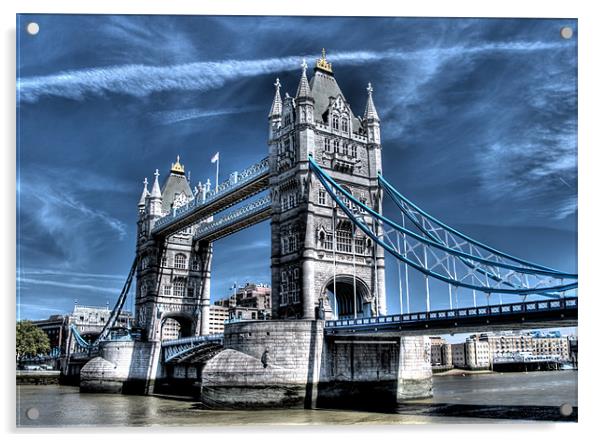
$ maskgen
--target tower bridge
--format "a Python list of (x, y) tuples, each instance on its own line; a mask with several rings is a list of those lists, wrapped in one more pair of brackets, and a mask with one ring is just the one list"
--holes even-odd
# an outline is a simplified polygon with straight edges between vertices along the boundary
[[(82, 370), (82, 389), (153, 392), (155, 381), (167, 388), (178, 382), (188, 388), (201, 384), (201, 400), (216, 406), (297, 405), (311, 406), (332, 404), (339, 400), (378, 396), (378, 400), (425, 397), (431, 395), (431, 374), (427, 334), (552, 326), (577, 325), (577, 275), (522, 260), (480, 242), (452, 228), (415, 205), (387, 181), (383, 172), (380, 122), (369, 83), (363, 116), (356, 115), (339, 87), (324, 51), (309, 80), (305, 60), (295, 95), (282, 97), (278, 78), (268, 118), (268, 157), (236, 173), (213, 189), (210, 182), (192, 187), (178, 156), (162, 186), (157, 169), (151, 191), (146, 180), (138, 206), (138, 235), (134, 265), (110, 319), (99, 339), (89, 346), (96, 356)], [(223, 335), (209, 335), (210, 282), (214, 241), (268, 219), (271, 227), (272, 321), (228, 322)], [(136, 321), (141, 337), (127, 342), (106, 339), (135, 278)], [(393, 291), (385, 286), (385, 251), (397, 268), (399, 284)], [(431, 311), (432, 292), (446, 286), (449, 309)], [(162, 330), (167, 320), (179, 322), (181, 339), (166, 341)], [(476, 306), (476, 292), (500, 297), (500, 305)], [(398, 293), (401, 312), (387, 313), (387, 294)], [(413, 298), (424, 298), (426, 312), (409, 312), (410, 290)], [(386, 215), (382, 211), (384, 198), (392, 199), (396, 211)], [(473, 307), (460, 307), (457, 299), (473, 300)], [(411, 280), (417, 279), (424, 288), (417, 291)]]

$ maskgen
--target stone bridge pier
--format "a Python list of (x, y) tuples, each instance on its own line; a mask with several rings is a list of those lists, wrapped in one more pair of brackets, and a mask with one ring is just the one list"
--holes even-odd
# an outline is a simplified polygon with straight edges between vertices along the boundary
[(309, 408), (363, 406), (388, 407), (406, 399), (426, 398), (432, 396), (432, 378), (428, 337), (415, 336), (407, 337), (393, 336), (389, 337), (371, 336), (332, 337), (324, 335), (324, 320), (274, 320), (263, 322), (242, 322), (228, 325), (224, 337), (224, 350), (209, 361), (203, 369), (201, 399), (206, 405), (218, 408), (295, 407)]

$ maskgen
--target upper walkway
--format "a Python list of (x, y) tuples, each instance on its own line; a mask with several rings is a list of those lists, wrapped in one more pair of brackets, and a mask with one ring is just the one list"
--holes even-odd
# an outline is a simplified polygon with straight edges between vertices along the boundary
[(191, 202), (176, 209), (166, 216), (157, 221), (152, 231), (154, 237), (170, 235), (186, 228), (197, 222), (210, 217), (216, 213), (228, 208), (268, 188), (269, 180), (269, 168), (268, 159), (266, 158), (259, 162), (239, 172), (235, 172), (230, 175), (229, 179), (220, 184), (216, 189), (207, 193), (204, 197), (200, 194)]

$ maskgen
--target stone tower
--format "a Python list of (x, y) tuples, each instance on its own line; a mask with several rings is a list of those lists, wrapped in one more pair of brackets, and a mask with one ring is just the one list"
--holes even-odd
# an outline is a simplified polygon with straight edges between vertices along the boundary
[(321, 184), (309, 170), (308, 155), (312, 156), (324, 169), (357, 198), (381, 213), (381, 198), (377, 176), (381, 169), (380, 121), (372, 98), (373, 88), (368, 84), (368, 95), (363, 117), (356, 117), (337, 83), (332, 68), (323, 51), (321, 58), (317, 60), (311, 80), (307, 78), (307, 63), (303, 61), (300, 81), (294, 98), (287, 94), (281, 99), (279, 79), (275, 82), (276, 90), (269, 116), (269, 136), (270, 184), (273, 199), (271, 227), (272, 250), (271, 257), (274, 318), (299, 318), (312, 319), (322, 316), (322, 307), (326, 318), (360, 317), (386, 313), (386, 301), (384, 267), (384, 252), (354, 226), (341, 210), (336, 208)]
[(193, 238), (195, 226), (187, 228), (167, 237), (154, 237), (150, 234), (157, 220), (193, 199), (194, 195), (178, 157), (162, 187), (159, 184), (159, 173), (157, 169), (151, 192), (147, 191), (147, 180), (145, 179), (143, 192), (138, 205), (139, 215), (138, 222), (137, 255), (139, 259), (136, 277), (136, 319), (139, 326), (144, 330), (149, 341), (155, 341), (202, 334), (208, 334), (209, 293), (210, 271), (212, 252), (211, 244), (193, 243)]

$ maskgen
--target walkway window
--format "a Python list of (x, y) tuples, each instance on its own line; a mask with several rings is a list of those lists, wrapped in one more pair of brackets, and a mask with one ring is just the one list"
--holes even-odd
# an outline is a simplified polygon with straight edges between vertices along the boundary
[(183, 254), (176, 254), (175, 256), (175, 260), (174, 267), (177, 269), (186, 269), (186, 256)]

